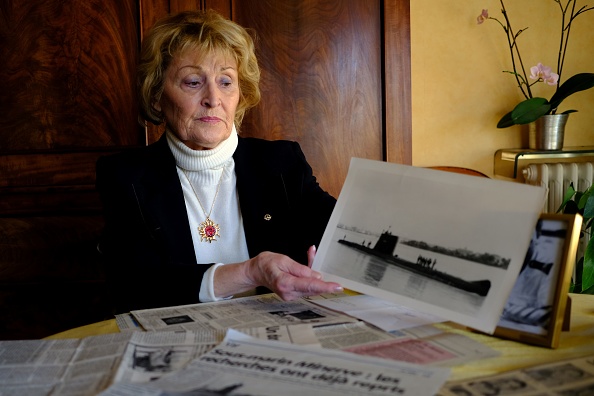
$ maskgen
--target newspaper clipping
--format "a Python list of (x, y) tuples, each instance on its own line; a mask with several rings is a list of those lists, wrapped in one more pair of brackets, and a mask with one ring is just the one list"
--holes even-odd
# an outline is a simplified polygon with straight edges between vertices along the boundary
[(506, 373), (500, 375), (449, 383), (439, 392), (437, 396), (479, 396), (502, 395), (527, 396), (585, 396), (594, 395), (594, 356), (588, 356), (519, 370)]
[[(138, 316), (139, 320), (166, 330), (144, 331), (133, 316), (129, 317), (127, 331), (117, 334), (87, 337), (83, 339), (11, 341), (0, 341), (0, 395), (71, 395), (90, 396), (105, 391), (107, 395), (148, 394), (189, 395), (224, 394), (272, 394), (282, 386), (285, 394), (305, 381), (315, 394), (389, 394), (397, 389), (400, 395), (426, 395), (427, 386), (438, 389), (448, 376), (444, 372), (430, 367), (445, 366), (496, 355), (495, 351), (466, 337), (441, 331), (433, 326), (420, 326), (389, 332), (304, 300), (288, 304), (271, 294), (225, 302), (221, 311), (208, 304), (147, 310)], [(274, 370), (262, 372), (253, 367), (246, 368), (247, 361), (272, 365)], [(226, 314), (229, 323), (242, 328), (236, 329), (221, 328)], [(243, 327), (254, 323), (253, 316), (259, 316), (265, 326)], [(362, 299), (354, 298), (351, 304), (342, 303), (356, 308)], [(250, 390), (265, 383), (266, 392)], [(195, 380), (203, 377), (195, 372), (209, 373), (202, 383)], [(230, 385), (232, 379), (241, 380), (242, 386)], [(422, 384), (411, 380), (419, 376), (425, 379)], [(191, 318), (178, 321), (180, 316)], [(159, 324), (170, 322), (172, 327)], [(253, 355), (255, 360), (243, 359)], [(228, 331), (231, 337), (224, 341)], [(216, 324), (208, 323), (211, 318)]]
[(139, 310), (131, 312), (138, 323), (147, 331), (180, 330), (222, 330), (230, 328), (239, 329), (279, 325), (283, 326), (287, 325), (321, 323), (333, 323), (356, 322), (356, 318), (318, 306), (304, 299), (287, 302), (282, 300), (275, 294), (262, 295), (212, 303), (197, 304), (145, 310)]
[(114, 371), (118, 366), (131, 334), (125, 333), (90, 337), (84, 339), (50, 340), (32, 340), (4, 341), (0, 342), (0, 392), (1, 396), (10, 395), (95, 395), (108, 386), (111, 382)]
[(223, 342), (207, 353), (192, 361), (186, 368), (174, 372), (155, 381), (143, 384), (116, 383), (100, 395), (107, 396), (144, 395), (202, 395), (225, 394), (244, 395), (302, 395), (307, 392), (317, 395), (387, 395), (391, 394), (433, 396), (448, 378), (450, 370), (445, 368), (425, 367), (406, 363), (356, 355), (340, 351), (293, 345), (274, 341), (258, 340), (237, 331), (229, 330)]

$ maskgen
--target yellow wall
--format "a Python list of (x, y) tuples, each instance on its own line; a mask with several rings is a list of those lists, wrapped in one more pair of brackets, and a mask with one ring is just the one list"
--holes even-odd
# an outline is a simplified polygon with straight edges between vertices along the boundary
[[(451, 0), (411, 0), (411, 19), (413, 166), (447, 165), (473, 168), (492, 176), (494, 152), (501, 148), (527, 148), (527, 126), (515, 126), (504, 129), (496, 129), (497, 121), (523, 98), (513, 76), (501, 71), (512, 69), (505, 33), (496, 21), (489, 20), (478, 26), (475, 20), (483, 8), (503, 21), (499, 0), (473, 0), (469, 1)], [(505, 3), (513, 30), (528, 27), (519, 37), (519, 46), (528, 74), (530, 67), (540, 62), (556, 70), (559, 42), (561, 13), (555, 0), (507, 0)], [(572, 26), (569, 46), (561, 81), (579, 72), (594, 72), (594, 10), (579, 16)], [(565, 146), (594, 146), (594, 88), (575, 94), (561, 104), (559, 110), (577, 109), (577, 113), (571, 114), (566, 127)], [(533, 94), (549, 99), (556, 88), (540, 83), (533, 87)], [(578, 6), (587, 5), (583, 0), (578, 0)]]

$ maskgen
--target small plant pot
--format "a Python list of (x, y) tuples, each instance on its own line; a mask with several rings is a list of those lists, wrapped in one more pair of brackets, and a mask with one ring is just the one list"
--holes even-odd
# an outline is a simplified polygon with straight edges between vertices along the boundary
[(557, 114), (553, 115), (544, 115), (528, 125), (529, 135), (529, 148), (539, 150), (561, 150), (563, 147), (565, 127), (569, 114)]

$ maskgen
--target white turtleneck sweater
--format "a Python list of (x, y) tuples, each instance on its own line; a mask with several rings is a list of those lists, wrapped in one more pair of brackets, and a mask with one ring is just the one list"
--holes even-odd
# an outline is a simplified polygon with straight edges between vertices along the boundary
[[(202, 279), (199, 297), (200, 302), (208, 302), (221, 300), (214, 295), (214, 271), (221, 265), (245, 261), (249, 258), (236, 186), (235, 164), (232, 156), (238, 146), (238, 136), (234, 125), (230, 137), (211, 150), (194, 150), (189, 148), (170, 131), (166, 131), (167, 141), (175, 159), (185, 201), (197, 263), (201, 265), (209, 265), (216, 262), (207, 270)], [(200, 241), (199, 224), (206, 220), (212, 207), (210, 219), (220, 227), (219, 236), (215, 236), (216, 240), (209, 243), (206, 239)]]

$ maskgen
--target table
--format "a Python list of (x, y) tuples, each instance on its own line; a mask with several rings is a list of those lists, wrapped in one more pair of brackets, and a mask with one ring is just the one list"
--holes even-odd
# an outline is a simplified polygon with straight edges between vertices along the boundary
[(64, 331), (44, 338), (45, 339), (58, 339), (81, 338), (98, 335), (111, 334), (120, 332), (115, 319), (106, 320), (82, 326)]
[(571, 309), (570, 330), (562, 332), (558, 348), (550, 349), (545, 347), (533, 346), (514, 341), (507, 340), (483, 334), (470, 332), (465, 328), (452, 323), (441, 325), (448, 331), (455, 332), (469, 337), (501, 353), (498, 357), (474, 361), (461, 365), (453, 367), (451, 380), (460, 380), (497, 374), (507, 371), (588, 355), (594, 355), (594, 295), (570, 294), (571, 302)]
[[(450, 380), (454, 381), (492, 375), (512, 370), (588, 355), (594, 355), (594, 295), (569, 294), (572, 301), (570, 325), (570, 330), (562, 333), (560, 339), (559, 348), (553, 349), (529, 345), (470, 331), (465, 327), (449, 322), (435, 325), (446, 331), (461, 334), (477, 341), (501, 353), (501, 355), (493, 358), (478, 360), (452, 367), (452, 374)], [(119, 332), (115, 319), (110, 319), (65, 331), (46, 338), (51, 339), (80, 338), (88, 336), (115, 333)]]

